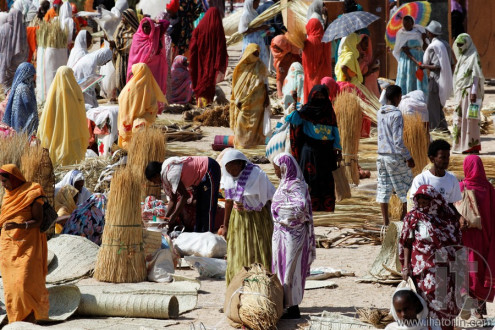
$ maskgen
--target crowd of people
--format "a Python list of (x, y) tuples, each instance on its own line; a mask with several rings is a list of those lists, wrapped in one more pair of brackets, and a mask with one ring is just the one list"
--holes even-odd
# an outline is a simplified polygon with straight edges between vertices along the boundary
[[(148, 164), (144, 177), (161, 186), (168, 200), (166, 217), (172, 226), (179, 223), (192, 204), (194, 217), (185, 227), (196, 232), (219, 232), (227, 239), (227, 286), (240, 269), (257, 262), (277, 275), (284, 288), (285, 318), (299, 318), (305, 284), (316, 250), (312, 211), (332, 212), (337, 208), (333, 172), (344, 157), (335, 108), (339, 94), (353, 91), (364, 104), (382, 102), (377, 114), (378, 144), (376, 201), (381, 204), (384, 226), (389, 225), (388, 204), (394, 192), (403, 204), (399, 249), (404, 280), (411, 278), (413, 288), (398, 290), (393, 296), (392, 311), (396, 321), (453, 320), (465, 306), (457, 304), (473, 298), (477, 318), (486, 314), (485, 302), (493, 302), (495, 285), (489, 275), (495, 270), (494, 221), (495, 192), (485, 175), (481, 158), (471, 154), (464, 159), (464, 180), (460, 182), (448, 170), (450, 153), (475, 154), (481, 152), (480, 111), (484, 96), (484, 78), (478, 52), (469, 34), (458, 33), (452, 46), (442, 39), (442, 24), (433, 20), (425, 27), (416, 24), (412, 16), (404, 16), (392, 53), (398, 64), (396, 83), (382, 90), (378, 80), (380, 70), (369, 29), (363, 27), (338, 40), (324, 43), (323, 36), (330, 23), (322, 0), (313, 0), (307, 14), (306, 37), (299, 46), (292, 42), (280, 14), (255, 29), (249, 25), (273, 3), (269, 1), (260, 6), (260, 0), (245, 0), (237, 29), (243, 35), (242, 54), (233, 72), (229, 111), (234, 147), (226, 149), (217, 159), (200, 156), (172, 157)], [(0, 81), (5, 99), (0, 105), (1, 139), (22, 132), (36, 138), (48, 151), (53, 165), (74, 165), (84, 160), (89, 148), (106, 155), (115, 145), (126, 150), (137, 130), (151, 126), (169, 103), (195, 105), (202, 109), (214, 102), (217, 84), (225, 79), (229, 60), (223, 22), (226, 6), (218, 1), (173, 0), (152, 17), (130, 8), (127, 0), (105, 1), (100, 4), (114, 17), (114, 31), (104, 24), (102, 38), (95, 34), (95, 21), (74, 16), (78, 8), (61, 0), (34, 2), (17, 0), (8, 4), (9, 12), (0, 12)], [(47, 239), (39, 229), (43, 216), (43, 192), (39, 184), (28, 182), (14, 164), (0, 167), (0, 179), (5, 190), (1, 211), (0, 262), (9, 322), (45, 320), (48, 314), (48, 293), (45, 288)], [(100, 245), (105, 222), (106, 195), (88, 192), (81, 172), (73, 170), (55, 185), (56, 233), (80, 235)], [(276, 97), (285, 110), (281, 125), (289, 137), (271, 161), (280, 183), (276, 189), (264, 171), (238, 150), (264, 145), (273, 133), (270, 126), (271, 103), (268, 76), (276, 76)], [(445, 140), (432, 141), (427, 152), (432, 166), (413, 178), (414, 161), (403, 140), (404, 116), (418, 113), (427, 128), (451, 134), (452, 146)], [(62, 63), (54, 69), (41, 101), (36, 76), (47, 75), (35, 34), (54, 24), (60, 27), (67, 39)], [(98, 91), (119, 106), (113, 125), (97, 128), (86, 114), (100, 108)], [(483, 230), (469, 227), (470, 221), (453, 206), (463, 200), (466, 189), (475, 193)], [(451, 271), (440, 283), (435, 271), (441, 266), (458, 272), (468, 262), (478, 262), (478, 270), (461, 280)], [(455, 108), (451, 133), (443, 108), (454, 91)], [(362, 10), (355, 0), (344, 0), (343, 15)], [(371, 119), (363, 115), (360, 137), (370, 136)], [(111, 138), (103, 148), (94, 137), (106, 130)], [(225, 198), (224, 217), (217, 215), (218, 200)], [(469, 249), (463, 264), (458, 259), (460, 246)], [(104, 78), (100, 74), (109, 63), (115, 73)], [(445, 285), (446, 294), (439, 294), (438, 285)], [(434, 258), (439, 252), (445, 257), (441, 261)], [(40, 118), (37, 105), (44, 105)], [(413, 205), (408, 213), (408, 197)], [(466, 284), (462, 291), (455, 285)], [(404, 304), (412, 308), (407, 314)]]

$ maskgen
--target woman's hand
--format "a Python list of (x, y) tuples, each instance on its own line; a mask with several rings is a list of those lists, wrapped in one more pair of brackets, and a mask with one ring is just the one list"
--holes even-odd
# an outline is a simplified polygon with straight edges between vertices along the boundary
[(405, 281), (407, 281), (411, 274), (410, 269), (409, 271), (409, 267), (403, 267), (401, 274), (402, 274), (402, 279)]
[(476, 103), (477, 99), (477, 94), (472, 94), (471, 93), (470, 98), (471, 103)]
[[(13, 222), (8, 222), (10, 223), (6, 223), (3, 228), (4, 229), (6, 230), (19, 229), (21, 228), (21, 225), (17, 223)], [(23, 224), (24, 228), (25, 228), (25, 226), (27, 225)]]
[(462, 216), (459, 219), (459, 223), (461, 231), (462, 230), (464, 230), (469, 228), (469, 224), (467, 220)]
[(339, 163), (342, 161), (342, 154), (341, 150), (337, 149), (335, 149), (334, 152), (336, 156), (336, 160), (338, 164)]
[(297, 92), (298, 91), (294, 90), (292, 92), (291, 90), (291, 95), (295, 104), (297, 101)]

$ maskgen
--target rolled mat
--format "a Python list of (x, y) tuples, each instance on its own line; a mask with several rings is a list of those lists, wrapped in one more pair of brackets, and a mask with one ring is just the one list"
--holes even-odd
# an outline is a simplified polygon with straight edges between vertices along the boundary
[(234, 136), (222, 135), (216, 135), (214, 138), (214, 142), (212, 145), (212, 149), (215, 151), (221, 151), (227, 148), (233, 147), (234, 145)]

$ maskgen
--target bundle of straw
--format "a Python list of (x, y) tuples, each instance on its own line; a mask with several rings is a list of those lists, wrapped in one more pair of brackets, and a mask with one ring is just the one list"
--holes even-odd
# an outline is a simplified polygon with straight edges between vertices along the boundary
[(351, 189), (346, 177), (345, 168), (341, 166), (338, 167), (340, 168), (338, 168), (332, 172), (335, 184), (335, 188), (336, 202), (339, 202), (345, 199), (353, 197), (351, 195)]
[(412, 170), (414, 176), (420, 174), (422, 169), (430, 162), (428, 158), (428, 147), (430, 144), (430, 137), (426, 128), (425, 123), (423, 123), (419, 114), (411, 115), (404, 116), (404, 143), (413, 158), (416, 165)]
[(68, 32), (66, 28), (63, 31), (58, 21), (53, 21), (51, 22), (44, 22), (40, 23), (39, 28), (36, 33), (36, 39), (38, 47), (47, 48), (53, 48), (62, 49), (67, 47)]
[(241, 9), (234, 12), (227, 16), (222, 20), (222, 24), (224, 28), (224, 32), (226, 37), (230, 36), (238, 31), (238, 28), (239, 22), (243, 13), (243, 9)]
[[(267, 273), (263, 266), (259, 264), (253, 264), (248, 273), (248, 277), (244, 279), (240, 301), (239, 316), (243, 324), (253, 330), (263, 330), (276, 329), (276, 325), (280, 317), (279, 312), (281, 306), (277, 306), (277, 303), (281, 304), (283, 299), (278, 303), (274, 298), (275, 295), (282, 295), (276, 298), (284, 298), (282, 293), (276, 292), (277, 286), (273, 279), (278, 281), (277, 277)], [(280, 282), (278, 282), (278, 287), (281, 287)]]
[(388, 310), (372, 309), (358, 309), (356, 310), (359, 317), (359, 320), (372, 325), (376, 328), (380, 329), (384, 329), (386, 326), (394, 321), (393, 317), (390, 315)]
[[(13, 134), (12, 136), (4, 138), (0, 138), (0, 166), (7, 164), (15, 164), (20, 169), (21, 157), (24, 152), (25, 148), (28, 147), (30, 139), (28, 135), (24, 134)], [(0, 205), (4, 194), (4, 189), (0, 189)]]
[(306, 39), (306, 17), (308, 10), (309, 6), (305, 2), (301, 1), (289, 1), (289, 7), (287, 10), (287, 18), (284, 17), (284, 24), (287, 28), (288, 31), (285, 35), (288, 40), (294, 45), (302, 50), (304, 47), (304, 42)]
[(54, 205), (55, 181), (55, 177), (52, 163), (50, 158), (48, 149), (42, 148), (40, 144), (27, 148), (21, 158), (21, 171), (24, 175), (27, 181), (39, 183), (43, 189), (46, 196), (52, 206)]
[(403, 204), (400, 200), (398, 196), (395, 194), (393, 194), (390, 199), (389, 204), (389, 215), (392, 220), (401, 221), (402, 219)]
[(140, 282), (146, 279), (147, 274), (145, 260), (143, 244), (142, 225), (140, 205), (141, 195), (140, 183), (131, 168), (126, 168), (117, 171), (112, 180), (107, 207), (105, 229), (103, 235), (101, 247), (99, 251), (94, 274), (95, 279), (106, 282), (119, 283), (123, 283)]
[(229, 120), (230, 116), (229, 111), (230, 105), (224, 106), (216, 106), (212, 108), (205, 109), (203, 113), (197, 116), (195, 116), (193, 120), (196, 122), (201, 122), (204, 126), (223, 127), (229, 127)]
[(358, 153), (361, 127), (363, 117), (357, 94), (354, 92), (343, 92), (338, 95), (334, 104), (340, 135), (344, 162), (346, 169), (346, 175), (350, 183), (359, 184)]
[(366, 101), (359, 99), (363, 112), (370, 118), (373, 123), (377, 124), (377, 111), (380, 109), (381, 105), (378, 98), (364, 85), (359, 83), (355, 86), (365, 95)]
[(161, 187), (150, 182), (144, 177), (144, 171), (149, 162), (155, 161), (162, 162), (164, 161), (166, 154), (166, 136), (159, 128), (146, 128), (135, 133), (128, 148), (128, 161), (127, 165), (138, 179), (142, 189), (141, 196), (143, 200), (147, 196), (153, 195), (161, 200)]

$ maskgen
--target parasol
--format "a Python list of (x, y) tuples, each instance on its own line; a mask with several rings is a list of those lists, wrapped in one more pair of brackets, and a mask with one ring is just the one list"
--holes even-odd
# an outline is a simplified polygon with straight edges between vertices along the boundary
[(367, 12), (361, 11), (357, 11), (345, 14), (344, 14), (339, 17), (330, 24), (326, 30), (322, 39), (322, 42), (328, 42), (345, 37), (357, 31), (365, 28), (375, 21), (379, 19), (379, 17), (373, 14)]
[(406, 16), (410, 16), (414, 19), (415, 23), (422, 26), (426, 26), (429, 22), (432, 9), (430, 3), (426, 1), (417, 1), (413, 2), (407, 3), (401, 6), (397, 11), (390, 19), (387, 25), (386, 30), (385, 37), (386, 43), (388, 47), (393, 48), (395, 44), (397, 32), (402, 28), (402, 19)]

